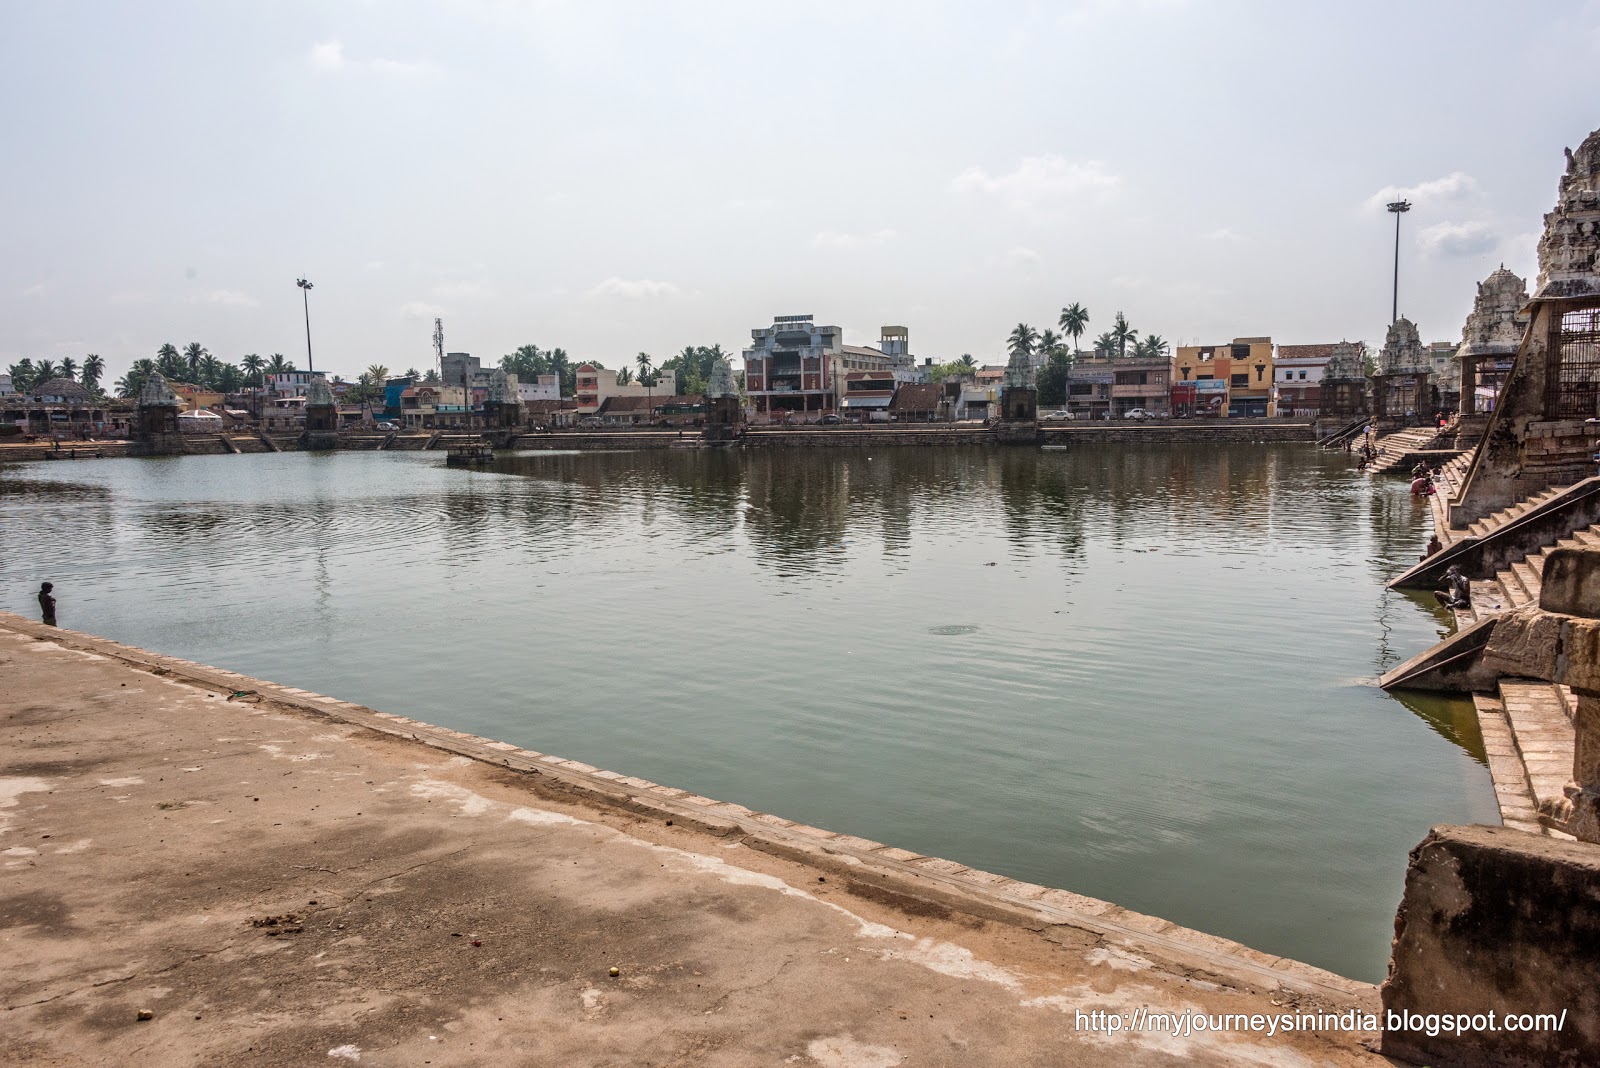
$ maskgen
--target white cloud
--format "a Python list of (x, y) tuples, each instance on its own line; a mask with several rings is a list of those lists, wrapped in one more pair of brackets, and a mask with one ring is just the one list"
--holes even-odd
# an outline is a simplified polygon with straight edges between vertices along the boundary
[(226, 306), (241, 307), (253, 307), (258, 306), (259, 302), (248, 295), (237, 291), (219, 289), (206, 294), (204, 298), (207, 302)]
[(425, 62), (410, 62), (379, 58), (355, 60), (345, 56), (343, 43), (336, 39), (312, 45), (307, 61), (314, 69), (326, 72), (353, 71), (363, 71), (399, 77), (410, 77), (434, 73), (436, 69), (433, 64)]
[(418, 320), (442, 317), (447, 310), (440, 306), (417, 300), (407, 302), (400, 307), (399, 311), (402, 316), (408, 319)]
[(1100, 160), (1073, 162), (1053, 153), (1023, 158), (1014, 171), (992, 176), (985, 168), (975, 165), (960, 173), (950, 183), (949, 190), (959, 193), (971, 192), (1003, 197), (1016, 207), (1035, 207), (1084, 193), (1106, 195), (1121, 186), (1121, 178), (1109, 172)]
[(1500, 242), (1500, 238), (1487, 223), (1475, 221), (1458, 223), (1442, 222), (1421, 230), (1417, 240), (1427, 255), (1451, 257), (1475, 255), (1495, 248)]
[(1391, 185), (1378, 190), (1366, 200), (1365, 207), (1371, 210), (1381, 210), (1389, 203), (1401, 200), (1409, 201), (1414, 208), (1442, 202), (1454, 202), (1478, 195), (1480, 191), (1479, 183), (1470, 175), (1460, 171), (1456, 171), (1442, 177), (1407, 187)]
[(645, 279), (630, 280), (613, 276), (602, 281), (587, 292), (590, 297), (621, 297), (631, 299), (678, 296), (681, 291), (676, 285), (668, 282)]
[(894, 239), (897, 235), (893, 229), (884, 228), (868, 234), (859, 235), (829, 231), (820, 232), (811, 241), (814, 247), (842, 249), (856, 249), (881, 244)]

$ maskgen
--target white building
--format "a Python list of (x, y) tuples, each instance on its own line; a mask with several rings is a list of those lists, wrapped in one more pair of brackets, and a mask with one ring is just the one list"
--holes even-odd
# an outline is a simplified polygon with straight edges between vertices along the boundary
[(10, 396), (16, 393), (11, 376), (7, 374), (0, 374), (0, 396)]
[(537, 401), (560, 401), (560, 389), (559, 376), (554, 374), (538, 375), (536, 382), (517, 382), (518, 398), (524, 402)]
[(311, 381), (315, 378), (325, 377), (322, 373), (303, 371), (293, 371), (279, 374), (267, 374), (265, 378), (266, 388), (281, 397), (303, 397)]

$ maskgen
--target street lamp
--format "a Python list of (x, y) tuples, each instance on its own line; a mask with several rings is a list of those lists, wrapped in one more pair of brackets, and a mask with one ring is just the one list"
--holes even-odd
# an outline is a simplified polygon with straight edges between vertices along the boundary
[(314, 365), (312, 357), (311, 338), (309, 323), (309, 311), (308, 298), (309, 292), (313, 287), (313, 283), (304, 278), (299, 278), (296, 285), (303, 290), (303, 301), (305, 316), (307, 343), (307, 373), (314, 373)]
[(1394, 267), (1393, 302), (1391, 323), (1398, 321), (1398, 266), (1399, 250), (1400, 216), (1411, 209), (1410, 202), (1403, 200), (1387, 203), (1387, 211), (1395, 215), (1396, 221)]

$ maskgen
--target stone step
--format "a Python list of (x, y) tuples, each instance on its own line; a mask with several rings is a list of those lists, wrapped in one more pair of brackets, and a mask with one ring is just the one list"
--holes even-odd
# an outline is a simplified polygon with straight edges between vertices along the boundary
[(1538, 602), (1541, 585), (1541, 575), (1532, 564), (1526, 561), (1511, 564), (1510, 569), (1519, 579), (1531, 602)]
[(1506, 611), (1514, 607), (1512, 600), (1497, 580), (1471, 581), (1472, 601), (1472, 622), (1490, 615)]
[(1494, 789), (1502, 821), (1505, 826), (1535, 834), (1544, 834), (1531, 788), (1502, 704), (1497, 697), (1485, 694), (1474, 694), (1473, 699), (1484, 744)]
[(1497, 573), (1497, 584), (1503, 592), (1503, 596), (1508, 609), (1514, 609), (1524, 607), (1529, 601), (1528, 596), (1520, 581), (1514, 573), (1508, 570)]
[(1536, 807), (1543, 813), (1553, 813), (1565, 796), (1564, 790), (1572, 775), (1574, 751), (1574, 730), (1566, 712), (1563, 699), (1550, 683), (1502, 680), (1499, 687), (1500, 700), (1510, 726), (1517, 754), (1521, 759)]
[(1580, 545), (1591, 548), (1600, 547), (1600, 531), (1593, 527), (1574, 532), (1573, 537)]

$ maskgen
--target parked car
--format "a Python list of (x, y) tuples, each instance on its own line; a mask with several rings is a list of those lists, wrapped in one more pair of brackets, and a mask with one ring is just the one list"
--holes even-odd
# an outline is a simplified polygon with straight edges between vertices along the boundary
[(1141, 421), (1153, 418), (1147, 411), (1141, 408), (1133, 408), (1128, 410), (1123, 414), (1123, 418)]
[(1075, 418), (1074, 414), (1067, 410), (1058, 410), (1047, 414), (1046, 418), (1053, 419), (1071, 420)]
[(376, 429), (383, 432), (394, 432), (400, 429), (399, 424), (391, 421), (379, 421), (374, 424)]
[(829, 413), (822, 416), (819, 422), (824, 425), (835, 425), (841, 423), (841, 417), (833, 413)]
[(600, 418), (596, 416), (588, 416), (578, 420), (578, 426), (583, 429), (601, 429), (604, 425), (604, 421)]

